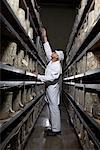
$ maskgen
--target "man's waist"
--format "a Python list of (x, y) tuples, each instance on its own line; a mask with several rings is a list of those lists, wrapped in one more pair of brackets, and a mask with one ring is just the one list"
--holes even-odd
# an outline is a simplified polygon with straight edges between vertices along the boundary
[(45, 84), (46, 88), (47, 87), (51, 85), (55, 85), (55, 84), (59, 83), (59, 78), (60, 80), (61, 74), (60, 76), (52, 81), (46, 81)]

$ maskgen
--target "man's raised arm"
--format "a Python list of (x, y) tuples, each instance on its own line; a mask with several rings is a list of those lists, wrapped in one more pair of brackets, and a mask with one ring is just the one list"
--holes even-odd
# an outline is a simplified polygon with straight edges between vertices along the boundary
[(46, 31), (43, 27), (42, 29), (41, 27), (42, 39), (44, 43), (43, 46), (44, 44), (44, 49), (47, 57), (49, 61), (51, 60), (52, 50), (49, 43), (47, 39)]

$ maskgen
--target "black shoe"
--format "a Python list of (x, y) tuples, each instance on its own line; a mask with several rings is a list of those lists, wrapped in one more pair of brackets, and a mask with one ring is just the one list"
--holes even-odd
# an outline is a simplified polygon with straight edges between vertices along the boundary
[(47, 129), (44, 131), (45, 133), (46, 134), (50, 132), (52, 132), (52, 130), (51, 129)]
[(54, 136), (61, 135), (61, 131), (56, 132), (50, 131), (47, 133), (47, 136)]

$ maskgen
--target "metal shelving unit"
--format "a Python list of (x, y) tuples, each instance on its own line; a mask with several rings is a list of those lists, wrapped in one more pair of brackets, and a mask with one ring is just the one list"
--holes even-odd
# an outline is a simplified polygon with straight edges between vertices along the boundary
[[(18, 122), (18, 118), (20, 122), (20, 117), (23, 116), (24, 113), (28, 111), (26, 110), (29, 110), (30, 106), (32, 108), (39, 100), (44, 94), (44, 93), (40, 95), (39, 96), (34, 98), (34, 101), (32, 101), (23, 108), (23, 110), (18, 111), (20, 112), (15, 113), (15, 116), (14, 114), (13, 118), (8, 119), (8, 120), (3, 122), (3, 123), (0, 124), (0, 134), (4, 134), (2, 133), (6, 131), (4, 130), (11, 127), (9, 126), (13, 124), (12, 123), (16, 122), (16, 118), (17, 120), (17, 124)], [(3, 138), (3, 137), (2, 136), (2, 138)]]
[[(33, 7), (32, 0), (28, 1), (30, 0), (26, 0), (27, 5), (28, 5), (30, 10), (32, 14), (32, 19), (35, 19), (35, 24), (38, 28), (38, 31), (41, 36), (41, 34), (39, 28), (40, 28), (42, 24), (43, 23), (39, 21), (35, 12), (34, 5)], [(35, 1), (36, 8), (38, 9), (37, 3)], [(37, 10), (38, 12), (40, 11), (38, 10)]]
[[(96, 0), (87, 0), (87, 3), (82, 10), (82, 12), (81, 17), (77, 15), (75, 19), (79, 18), (79, 22), (75, 21), (73, 29), (75, 29), (75, 32), (72, 31), (66, 50), (66, 61), (64, 65), (65, 67), (63, 70), (63, 86), (64, 90), (63, 93), (66, 98), (64, 100), (64, 104), (65, 102), (68, 111), (69, 117), (76, 131), (76, 133), (82, 146), (83, 150), (88, 149), (100, 149), (100, 136), (99, 138), (100, 132), (100, 117), (95, 115), (95, 111), (98, 113), (99, 115), (99, 109), (97, 109), (97, 106), (100, 107), (99, 98), (100, 100), (99, 94), (100, 96), (100, 68), (99, 63), (100, 63), (99, 59), (100, 39), (100, 15), (98, 11), (98, 17), (96, 16), (92, 25), (88, 20), (89, 14), (91, 11), (95, 11)], [(88, 141), (84, 141), (84, 138), (88, 139), (86, 140)], [(87, 28), (85, 32), (85, 30), (84, 26)], [(91, 142), (92, 144), (93, 147), (91, 147)], [(81, 34), (84, 32), (83, 36)], [(96, 109), (96, 110), (93, 109), (96, 107)], [(91, 14), (91, 18), (93, 17)], [(91, 24), (89, 27), (89, 23)]]
[(81, 80), (80, 79), (81, 77), (81, 79), (85, 77), (85, 78), (92, 77), (94, 75), (95, 75), (99, 76), (100, 74), (100, 68), (95, 68), (97, 69), (90, 70), (84, 73), (72, 76), (64, 78), (63, 77), (63, 81), (67, 81), (77, 79)]
[(80, 88), (90, 89), (93, 90), (100, 91), (100, 84), (80, 84), (73, 82), (65, 82), (64, 84), (70, 85)]
[[(8, 72), (9, 74), (9, 75), (13, 73), (14, 77), (16, 77), (15, 80), (16, 81), (18, 77), (21, 81), (22, 79), (25, 80), (31, 80), (30, 83), (33, 79), (34, 81), (32, 82), (36, 82), (37, 81), (36, 76), (35, 74), (21, 69), (15, 68), (15, 67), (0, 63), (0, 71), (3, 72), (3, 71), (6, 72), (6, 76)], [(1, 74), (1, 80), (2, 78), (2, 72)], [(11, 79), (14, 79), (12, 76)], [(4, 80), (6, 77), (5, 75)]]
[[(100, 45), (100, 34), (99, 32), (96, 36), (89, 44), (85, 49), (84, 48), (78, 57), (77, 55), (77, 58), (73, 61), (75, 62), (71, 62), (73, 63), (69, 66), (71, 66), (76, 63), (76, 61), (80, 60), (82, 57), (83, 56), (89, 51), (93, 49), (98, 48)], [(65, 73), (67, 71), (68, 67), (64, 69)]]
[[(78, 106), (73, 98), (67, 93), (63, 91), (65, 96), (66, 96), (67, 100), (70, 102), (70, 106), (71, 104), (73, 108), (78, 117), (87, 131), (90, 137), (93, 141), (96, 146), (97, 149), (100, 149), (100, 141), (99, 137), (100, 133), (100, 126), (92, 119), (94, 118), (92, 118), (88, 115)], [(71, 122), (73, 125), (74, 126), (73, 122)]]
[[(32, 73), (32, 69), (29, 69), (25, 68), (19, 69), (20, 67), (16, 65), (16, 68), (14, 65), (10, 65), (4, 62), (0, 62), (0, 70), (1, 76), (0, 87), (1, 93), (0, 91), (1, 96), (0, 103), (0, 137), (1, 137), (0, 144), (0, 148), (1, 150), (8, 149), (23, 149), (28, 137), (30, 134), (41, 111), (45, 104), (43, 100), (45, 92), (44, 83), (39, 81), (36, 76), (36, 75)], [(43, 73), (46, 66), (46, 61), (41, 56), (38, 52), (38, 50), (36, 40), (38, 36), (41, 36), (40, 30), (41, 24), (42, 26), (41, 21), (39, 23), (39, 18), (37, 18), (38, 7), (36, 3), (34, 7), (33, 6), (32, 1), (23, 0), (19, 0), (19, 8), (21, 8), (25, 11), (25, 15), (26, 15), (30, 22), (30, 27), (32, 27), (34, 31), (33, 37), (33, 41), (28, 35), (28, 34), (17, 17), (15, 13), (6, 0), (1, 0), (1, 4), (2, 8), (0, 15), (0, 19), (1, 27), (0, 29), (3, 40), (9, 40), (10, 42), (14, 41), (13, 42), (17, 43), (18, 49), (19, 50), (23, 49), (24, 53), (24, 57), (27, 54), (34, 63), (36, 62), (35, 70), (36, 72), (39, 68)], [(9, 98), (8, 98), (10, 94), (12, 94), (9, 100)], [(41, 52), (44, 52), (42, 48), (41, 47)], [(18, 106), (16, 106), (17, 104), (18, 102)], [(4, 104), (5, 102), (6, 106)], [(12, 142), (15, 141), (15, 143)], [(17, 53), (16, 56), (17, 58)], [(21, 100), (23, 99), (24, 101)], [(11, 104), (12, 106), (9, 105)]]
[(0, 81), (0, 89), (7, 89), (15, 87), (20, 87), (28, 85), (43, 85), (44, 83), (43, 82), (35, 81)]
[[(21, 43), (22, 47), (23, 47), (34, 57), (43, 68), (45, 68), (45, 66), (43, 62), (42, 62), (40, 57), (37, 55), (33, 53), (35, 52), (31, 51), (31, 50), (27, 44), (25, 43), (27, 42), (24, 42), (23, 38), (19, 36), (19, 35), (13, 28), (6, 19), (7, 18), (3, 18), (5, 17), (1, 15), (0, 20), (1, 18), (1, 23), (3, 23), (2, 27), (3, 26), (8, 28), (6, 28), (8, 33), (9, 29), (11, 34), (12, 32), (13, 34), (13, 36), (16, 37), (17, 41)], [(33, 48), (34, 50), (34, 47)]]
[(87, 0), (87, 2), (82, 11), (80, 16), (79, 20), (77, 20), (78, 16), (79, 15), (76, 16), (74, 25), (72, 29), (73, 32), (72, 32), (70, 36), (68, 45), (66, 49), (67, 51), (67, 55), (69, 53), (74, 40), (76, 35), (77, 35), (78, 32), (84, 20), (86, 14), (92, 2), (92, 0)]
[[(7, 0), (2, 0), (2, 1), (1, 5), (3, 9), (2, 12), (2, 21), (4, 17), (4, 22), (6, 22), (6, 27), (7, 25), (10, 30), (15, 30), (15, 35), (18, 34), (17, 38), (19, 36), (21, 40), (21, 43), (24, 43), (22, 44), (28, 46), (28, 49), (31, 49), (31, 53), (33, 54), (35, 59), (39, 60), (42, 64), (44, 67), (45, 65), (45, 64), (41, 58), (42, 57), (38, 56), (38, 51), (35, 45), (32, 40), (31, 40), (22, 26), (18, 19), (14, 13), (11, 9), (7, 2), (5, 1)], [(9, 16), (9, 17), (6, 16), (10, 15)], [(14, 31), (11, 32), (14, 33)], [(7, 17), (7, 21), (6, 19)]]
[(75, 50), (73, 54), (73, 51), (71, 51), (70, 56), (71, 56), (68, 61), (67, 68), (66, 66), (65, 70), (69, 68), (68, 67), (72, 64), (75, 59), (76, 61), (76, 59), (82, 52), (90, 43), (93, 39), (94, 41), (94, 39), (97, 35), (98, 33), (99, 39), (100, 41), (100, 35), (99, 30), (100, 32), (99, 28), (100, 24), (100, 15), (95, 22), (94, 25), (87, 34), (84, 40), (78, 49)]
[[(24, 109), (16, 113), (12, 118), (5, 122), (1, 124), (0, 130), (1, 138), (1, 142), (4, 141), (2, 144), (1, 148), (5, 147), (5, 146), (9, 141), (12, 135), (13, 136), (16, 132), (20, 131), (18, 130), (20, 126), (23, 126), (23, 122), (26, 122), (23, 120), (27, 120), (29, 116), (34, 110), (35, 106), (42, 97), (43, 97), (44, 93), (34, 99), (34, 101), (31, 101), (27, 106), (26, 105)], [(32, 130), (36, 121), (38, 117), (38, 115), (35, 119), (35, 120), (31, 129)], [(13, 128), (15, 130), (12, 130), (12, 126)], [(8, 134), (9, 132), (9, 136)]]

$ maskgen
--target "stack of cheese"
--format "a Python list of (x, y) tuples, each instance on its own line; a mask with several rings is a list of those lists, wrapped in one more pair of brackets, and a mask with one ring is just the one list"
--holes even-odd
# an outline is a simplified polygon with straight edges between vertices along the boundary
[(93, 10), (89, 12), (88, 17), (88, 30), (89, 32), (94, 25), (95, 17), (94, 10)]
[(7, 0), (7, 1), (14, 12), (16, 15), (18, 8), (19, 10), (19, 0)]
[(15, 57), (16, 57), (17, 45), (15, 42), (7, 42), (9, 43), (4, 43), (3, 48), (2, 46), (1, 53), (2, 53), (1, 56), (1, 62), (6, 64), (13, 65)]
[(31, 93), (32, 95), (32, 89), (33, 88), (29, 87), (27, 88), (26, 101), (27, 102), (29, 102), (33, 99)]
[(100, 67), (100, 52), (98, 51), (94, 51), (96, 52), (88, 52), (87, 55), (87, 70), (98, 68)]
[(20, 50), (16, 53), (18, 53), (15, 59), (14, 64), (15, 67), (21, 69), (23, 69), (22, 62), (22, 61), (24, 57), (24, 50)]
[(93, 143), (90, 139), (88, 134), (86, 130), (84, 130), (84, 134), (83, 143), (82, 148), (83, 146), (83, 150), (89, 150), (87, 149), (91, 150), (95, 150), (95, 147)]
[(25, 11), (21, 8), (20, 8), (17, 10), (17, 14), (16, 14), (21, 24), (27, 33), (27, 29), (25, 17)]
[(93, 93), (92, 96), (93, 102), (94, 100), (93, 107), (93, 111), (92, 109), (93, 117), (99, 120), (100, 122), (100, 93), (99, 95), (95, 93)]
[(14, 90), (13, 99), (13, 104), (12, 102), (13, 106), (13, 108), (12, 106), (13, 111), (15, 111), (15, 112), (21, 109), (22, 106), (23, 108), (23, 105), (21, 101), (21, 90), (19, 89), (15, 91)]
[(23, 89), (21, 91), (21, 100), (23, 105), (27, 104), (26, 103), (26, 100), (27, 90), (24, 86)]
[(79, 105), (82, 110), (84, 110), (84, 91), (79, 89), (78, 93), (79, 91)]
[(100, 14), (100, 0), (95, 0), (94, 12), (95, 16), (95, 21), (97, 19)]
[(22, 61), (22, 66), (25, 71), (28, 71), (29, 69), (29, 56), (30, 55), (26, 54)]
[(91, 116), (92, 116), (93, 102), (93, 100), (91, 96), (91, 93), (87, 92), (86, 91), (85, 98), (85, 105), (84, 110)]
[(2, 93), (1, 91), (0, 95), (1, 93), (1, 98), (0, 111), (0, 120), (9, 118), (10, 116), (10, 112), (12, 109), (12, 102), (13, 92), (4, 92)]
[(79, 89), (77, 88), (75, 88), (75, 100), (77, 104), (78, 106), (79, 104)]

